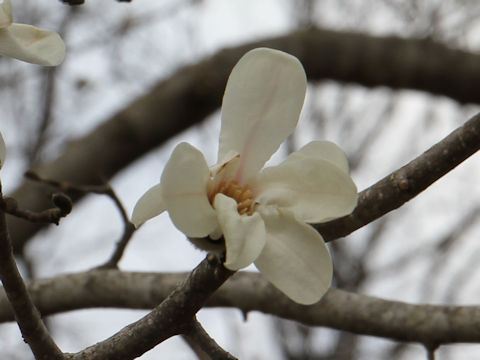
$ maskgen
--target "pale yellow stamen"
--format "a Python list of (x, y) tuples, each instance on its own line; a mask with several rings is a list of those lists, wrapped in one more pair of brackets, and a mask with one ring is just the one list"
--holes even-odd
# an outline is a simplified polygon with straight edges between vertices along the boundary
[(226, 182), (222, 182), (210, 195), (209, 200), (212, 205), (216, 194), (221, 193), (236, 200), (237, 204), (237, 210), (240, 215), (244, 214), (251, 215), (253, 211), (254, 200), (252, 191), (247, 186), (243, 186), (239, 185), (237, 181), (234, 180)]

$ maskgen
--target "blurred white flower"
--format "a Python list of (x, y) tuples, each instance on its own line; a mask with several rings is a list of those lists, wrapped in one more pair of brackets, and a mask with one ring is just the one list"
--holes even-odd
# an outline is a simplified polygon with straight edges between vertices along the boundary
[(57, 33), (40, 29), (30, 25), (13, 23), (13, 14), (11, 0), (5, 0), (0, 5), (0, 54), (31, 63), (47, 66), (54, 66), (58, 65), (63, 61), (65, 54), (65, 46), (63, 41)]
[(330, 286), (332, 275), (332, 264), (329, 252), (320, 234), (306, 223), (318, 223), (349, 214), (357, 204), (357, 189), (350, 176), (345, 154), (333, 143), (321, 141), (312, 142), (287, 157), (281, 165), (260, 169), (295, 128), (303, 105), (306, 89), (306, 75), (300, 62), (295, 57), (280, 51), (260, 47), (245, 54), (233, 69), (228, 81), (223, 100), (220, 144), (217, 164), (209, 168), (202, 153), (187, 143), (181, 143), (175, 149), (166, 165), (159, 184), (150, 189), (136, 204), (132, 220), (136, 226), (166, 210), (177, 228), (191, 238), (209, 237), (214, 240), (224, 236), (226, 251), (226, 268), (237, 270), (254, 263), (267, 279), (294, 301), (303, 304), (311, 304), (319, 300)]

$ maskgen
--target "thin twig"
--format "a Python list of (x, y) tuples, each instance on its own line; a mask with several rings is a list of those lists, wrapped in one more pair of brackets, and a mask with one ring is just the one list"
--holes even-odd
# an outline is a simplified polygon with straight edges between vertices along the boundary
[(184, 333), (184, 336), (191, 340), (193, 344), (198, 345), (203, 352), (208, 355), (210, 360), (237, 360), (237, 359), (218, 345), (214, 339), (209, 336), (209, 335), (198, 321), (199, 320), (194, 319), (191, 324)]
[(56, 207), (37, 212), (26, 209), (20, 209), (16, 200), (8, 197), (4, 198), (0, 198), (0, 207), (2, 211), (11, 215), (36, 223), (52, 223), (58, 225), (61, 218), (66, 216), (72, 211), (72, 202), (69, 197), (61, 193), (52, 194), (52, 203)]
[(40, 176), (32, 170), (27, 170), (24, 175), (28, 179), (42, 183), (55, 188), (64, 193), (76, 193), (85, 194), (90, 193), (101, 194), (105, 194), (108, 190), (109, 186), (104, 184), (100, 185), (78, 185), (63, 181), (59, 181), (52, 179), (48, 179)]
[[(62, 66), (56, 66), (54, 67), (41, 68), (44, 78), (41, 83), (40, 93), (43, 97), (38, 113), (40, 113), (39, 126), (36, 132), (36, 139), (33, 140), (27, 154), (29, 167), (32, 167), (39, 159), (40, 153), (48, 139), (47, 133), (54, 119), (53, 110), (56, 101), (57, 85), (57, 75)], [(63, 17), (56, 31), (63, 37), (64, 37), (67, 30), (70, 25), (73, 18), (72, 15), (76, 13), (72, 7), (67, 12), (66, 10)]]
[(57, 72), (57, 67), (52, 67), (41, 70), (44, 72), (44, 81), (42, 81), (42, 86), (41, 93), (44, 94), (44, 99), (42, 105), (41, 104), (42, 110), (40, 111), (41, 117), (39, 127), (36, 131), (36, 138), (27, 150), (28, 163), (31, 166), (38, 160), (40, 153), (47, 140), (47, 132), (51, 122), (52, 122), (52, 110), (54, 101), (55, 85), (55, 76)]
[(118, 241), (115, 249), (109, 260), (97, 268), (116, 268), (135, 230), (134, 226), (131, 222), (124, 206), (111, 186), (107, 183), (100, 185), (77, 185), (66, 182), (49, 179), (44, 178), (32, 171), (28, 171), (24, 174), (29, 179), (46, 184), (59, 190), (66, 193), (82, 193), (80, 194), (93, 193), (108, 196), (115, 204), (120, 214), (124, 224), (124, 231), (119, 241)]
[(106, 183), (106, 190), (105, 194), (111, 198), (115, 204), (121, 215), (123, 221), (124, 227), (123, 233), (120, 239), (117, 243), (114, 251), (109, 260), (99, 268), (116, 268), (123, 255), (126, 248), (132, 236), (135, 231), (135, 226), (131, 222), (125, 208), (113, 189)]
[(136, 229), (133, 224), (129, 222), (124, 222), (124, 230), (122, 235), (120, 239), (117, 243), (114, 251), (111, 256), (109, 260), (108, 260), (102, 265), (97, 268), (103, 269), (116, 268), (118, 267), (118, 263), (121, 259), (128, 244), (132, 236)]
[(5, 213), (2, 208), (0, 211), (0, 277), (7, 296), (12, 307), (15, 317), (24, 339), (28, 344), (37, 360), (60, 360), (64, 359), (63, 354), (51, 337), (41, 319), (40, 315), (33, 302), (28, 292), (16, 265), (5, 219)]

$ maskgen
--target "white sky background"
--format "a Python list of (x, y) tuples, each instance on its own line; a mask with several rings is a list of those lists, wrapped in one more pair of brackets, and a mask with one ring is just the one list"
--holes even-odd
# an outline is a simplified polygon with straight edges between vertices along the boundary
[[(113, 0), (87, 1), (67, 35), (68, 57), (61, 71), (59, 92), (73, 95), (61, 97), (55, 115), (54, 139), (46, 156), (54, 156), (63, 140), (85, 134), (148, 87), (180, 66), (213, 53), (223, 47), (286, 32), (294, 27), (291, 3), (286, 0), (257, 1), (253, 0), (222, 1), (206, 0), (194, 6), (178, 6), (176, 1), (136, 0), (131, 3), (119, 3)], [(480, 168), (477, 155), (436, 183), (423, 194), (390, 216), (388, 234), (371, 254), (368, 265), (373, 274), (362, 293), (403, 301), (443, 303), (448, 296), (457, 304), (479, 304), (480, 292), (476, 276), (471, 276), (458, 294), (449, 294), (451, 283), (462, 269), (463, 260), (478, 252), (476, 241), (480, 232), (478, 225), (460, 239), (461, 243), (447, 260), (430, 293), (424, 293), (425, 282), (417, 275), (429, 270), (424, 257), (414, 258), (426, 246), (430, 246), (476, 204), (470, 199), (478, 199)], [(416, 92), (403, 92), (396, 97), (390, 122), (370, 147), (365, 166), (352, 173), (360, 191), (418, 155), (450, 132), (476, 111), (475, 107), (460, 108), (448, 99), (438, 99)], [(74, 208), (74, 212), (57, 227), (36, 237), (27, 248), (39, 277), (53, 276), (60, 273), (83, 271), (106, 261), (123, 229), (117, 211), (108, 199), (92, 195)], [(333, 140), (350, 155), (358, 138), (344, 138), (337, 126), (350, 117), (360, 117), (355, 135), (360, 136), (374, 123), (369, 120), (378, 115), (378, 108), (387, 104), (393, 94), (383, 89), (367, 90), (361, 87), (350, 86), (341, 111), (337, 105), (343, 87), (327, 82), (317, 87), (309, 87), (306, 104), (295, 139), (296, 146), (300, 146), (315, 138)], [(170, 223), (168, 215), (164, 214), (146, 224), (135, 234), (120, 265), (123, 270), (146, 271), (189, 271), (203, 259), (204, 254), (194, 249)], [(159, 180), (164, 165), (175, 145), (181, 141), (188, 141), (204, 153), (209, 163), (215, 163), (219, 129), (219, 117), (216, 113), (210, 120), (177, 136), (159, 149), (152, 152), (119, 174), (111, 183), (130, 212), (138, 198)], [(270, 317), (252, 312), (244, 323), (238, 310), (201, 310), (198, 318), (216, 340), (241, 359), (277, 359)], [(365, 1), (343, 1), (325, 0), (315, 13), (320, 25), (337, 29), (352, 29), (380, 34), (398, 34), (406, 36), (422, 32), (422, 21), (416, 19), (410, 29), (381, 1), (371, 1), (375, 7), (364, 9)], [(63, 351), (77, 351), (107, 337), (141, 316), (144, 312), (97, 309), (52, 316), (54, 335)], [(17, 147), (23, 140), (18, 128), (1, 118), (0, 123), (10, 151), (1, 177), (6, 190), (15, 188), (23, 169)], [(140, 359), (194, 359), (191, 350), (179, 339), (173, 338), (144, 355)], [(16, 324), (0, 325), (0, 353), (24, 353), (23, 359), (29, 359), (29, 350), (21, 343)], [(451, 347), (438, 353), (438, 359), (444, 359), (449, 351), (454, 359), (472, 359), (480, 345)], [(370, 338), (362, 344), (362, 355), (370, 359), (391, 342)], [(125, 35), (120, 45), (112, 32), (123, 19), (143, 23), (137, 29)], [(362, 250), (368, 227), (341, 241), (354, 253)], [(38, 19), (35, 24), (49, 27), (66, 7), (56, 0), (43, 2), (52, 10), (52, 19)], [(402, 255), (413, 258), (412, 264), (399, 274), (388, 270), (389, 264)], [(322, 112), (328, 120), (322, 127), (322, 133), (312, 133), (317, 128), (311, 120), (314, 110)], [(474, 48), (479, 34), (473, 26), (461, 45)], [(406, 359), (425, 359), (424, 350), (418, 345), (407, 352)], [(319, 329), (319, 346), (327, 346), (331, 335)], [(85, 88), (75, 96), (74, 80), (84, 80)], [(31, 65), (22, 64), (24, 78), (37, 69)], [(30, 14), (17, 13), (16, 20), (28, 21)], [(5, 60), (0, 65), (0, 75), (11, 67)], [(25, 117), (34, 116), (36, 110), (26, 106)], [(417, 136), (412, 139), (412, 128)], [(111, 57), (117, 65), (112, 67)]]

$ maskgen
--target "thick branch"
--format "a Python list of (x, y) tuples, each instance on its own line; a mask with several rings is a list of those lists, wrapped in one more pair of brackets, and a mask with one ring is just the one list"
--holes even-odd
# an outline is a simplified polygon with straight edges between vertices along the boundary
[(358, 206), (352, 214), (326, 223), (316, 225), (316, 229), (321, 233), (326, 241), (332, 240), (347, 235), (402, 205), (416, 196), (441, 177), (457, 166), (480, 149), (480, 114), (478, 114), (438, 143), (409, 163), (360, 193)]
[(134, 359), (151, 349), (156, 345), (172, 336), (179, 334), (190, 329), (191, 323), (197, 313), (203, 306), (208, 297), (234, 273), (223, 267), (223, 261), (215, 255), (208, 255), (206, 259), (188, 276), (181, 286), (177, 288), (147, 315), (141, 319), (129, 325), (106, 340), (98, 343), (76, 354), (69, 356), (70, 360), (114, 360), (121, 359), (125, 360)]
[[(55, 161), (38, 166), (35, 171), (48, 178), (68, 181), (79, 184), (93, 184), (101, 174), (107, 180), (133, 161), (179, 132), (192, 125), (198, 123), (220, 106), (222, 95), (228, 74), (236, 61), (249, 49), (260, 46), (267, 46), (284, 50), (297, 56), (304, 65), (310, 80), (331, 79), (344, 82), (354, 82), (369, 86), (386, 86), (394, 88), (411, 88), (449, 96), (461, 102), (480, 102), (480, 94), (475, 87), (480, 81), (480, 55), (450, 49), (445, 46), (430, 41), (393, 38), (381, 38), (351, 33), (343, 33), (314, 29), (253, 43), (222, 51), (198, 64), (184, 67), (165, 80), (160, 82), (147, 93), (130, 104), (88, 135), (69, 144), (63, 154)], [(12, 196), (17, 199), (22, 207), (34, 210), (42, 209), (48, 206), (46, 198), (39, 195), (39, 186), (26, 182), (20, 186)], [(28, 224), (16, 219), (9, 219), (9, 226), (16, 251), (21, 251), (25, 243), (40, 227), (36, 224)]]
[[(433, 347), (440, 344), (480, 342), (480, 306), (461, 306), (415, 305), (356, 294), (332, 288), (319, 303), (309, 306), (298, 305), (284, 296), (258, 274), (243, 272), (235, 275), (216, 292), (205, 305), (209, 307), (229, 307), (238, 308), (243, 312), (258, 311), (315, 326), (323, 326), (355, 333), (395, 339), (401, 341), (418, 342)], [(60, 276), (53, 279), (36, 280), (28, 287), (39, 310), (45, 315), (78, 309), (102, 307), (141, 309), (151, 309), (168, 296), (171, 291), (185, 278), (186, 274), (127, 273), (114, 270), (98, 270), (80, 274)], [(13, 317), (3, 293), (0, 297), (0, 322), (12, 321)], [(170, 331), (163, 328), (159, 331)]]

